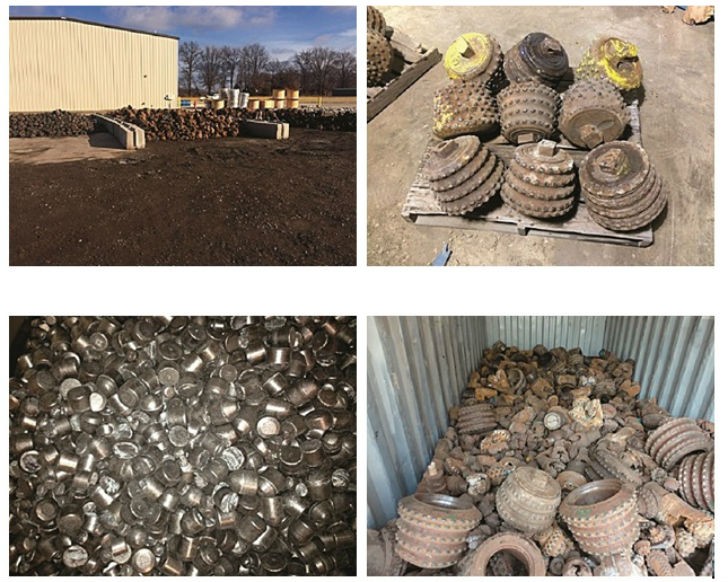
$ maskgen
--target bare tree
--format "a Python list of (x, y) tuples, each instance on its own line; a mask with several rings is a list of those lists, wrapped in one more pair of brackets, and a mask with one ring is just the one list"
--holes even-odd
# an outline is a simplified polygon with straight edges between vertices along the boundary
[(309, 62), (311, 74), (315, 83), (316, 90), (319, 95), (324, 95), (326, 91), (328, 81), (334, 69), (338, 53), (334, 50), (322, 47), (315, 47), (310, 50)]
[(228, 46), (223, 46), (220, 50), (221, 67), (223, 71), (223, 76), (225, 84), (229, 87), (233, 87), (235, 82), (235, 77), (240, 59), (240, 54), (238, 49)]
[(336, 80), (338, 87), (356, 87), (356, 59), (355, 55), (348, 51), (342, 51), (337, 53), (336, 62), (338, 77)]
[(254, 43), (243, 47), (240, 52), (241, 58), (241, 66), (244, 70), (245, 82), (245, 87), (255, 92), (262, 90), (266, 80), (264, 75), (266, 67), (270, 60), (269, 54), (266, 48), (258, 43)]
[(208, 94), (211, 94), (220, 82), (223, 73), (221, 52), (219, 48), (207, 46), (202, 53), (198, 68), (198, 74), (200, 82)]
[(300, 84), (303, 91), (308, 91), (311, 75), (311, 57), (310, 50), (305, 50), (296, 53), (293, 60), (296, 66), (298, 67), (300, 75)]
[(194, 74), (198, 67), (200, 59), (202, 55), (202, 51), (199, 45), (194, 42), (184, 42), (179, 47), (179, 55), (181, 74), (181, 85), (185, 90), (187, 95), (192, 95), (194, 80)]

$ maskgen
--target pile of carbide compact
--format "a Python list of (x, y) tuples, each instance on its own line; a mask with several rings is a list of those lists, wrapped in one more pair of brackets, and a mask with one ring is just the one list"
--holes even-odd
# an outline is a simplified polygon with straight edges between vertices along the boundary
[(338, 575), (355, 573), (356, 444), (356, 319), (351, 317), (46, 317), (31, 320), (27, 351), (18, 359), (15, 377), (10, 379), (10, 574), (205, 575)]

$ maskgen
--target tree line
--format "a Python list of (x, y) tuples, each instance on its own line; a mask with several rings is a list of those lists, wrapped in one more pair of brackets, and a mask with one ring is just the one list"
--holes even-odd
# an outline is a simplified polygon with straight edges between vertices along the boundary
[(273, 88), (298, 88), (302, 94), (328, 95), (334, 88), (348, 88), (356, 86), (356, 56), (348, 51), (336, 51), (322, 46), (300, 51), (289, 61), (274, 60), (263, 45), (256, 43), (240, 47), (219, 47), (209, 46), (201, 47), (197, 42), (182, 42), (179, 49), (180, 94), (188, 96), (213, 93), (221, 87), (236, 87), (253, 95), (268, 95)]

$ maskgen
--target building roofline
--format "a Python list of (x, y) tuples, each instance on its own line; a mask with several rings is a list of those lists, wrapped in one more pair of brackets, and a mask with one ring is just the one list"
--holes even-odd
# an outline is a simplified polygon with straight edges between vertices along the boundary
[(175, 36), (129, 28), (79, 19), (70, 17), (42, 16), (10, 16), (10, 20), (46, 20), (65, 21), (119, 30), (141, 34), (173, 39), (179, 41), (179, 37)]

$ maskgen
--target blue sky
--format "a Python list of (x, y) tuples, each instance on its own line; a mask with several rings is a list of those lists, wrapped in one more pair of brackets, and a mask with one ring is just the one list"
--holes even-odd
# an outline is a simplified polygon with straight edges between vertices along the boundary
[(180, 37), (180, 42), (195, 41), (202, 45), (222, 45), (240, 46), (257, 42), (265, 46), (273, 58), (287, 60), (298, 51), (315, 46), (323, 46), (337, 50), (356, 52), (356, 6), (128, 6), (10, 6), (10, 16), (64, 16), (119, 26), (167, 34)]

